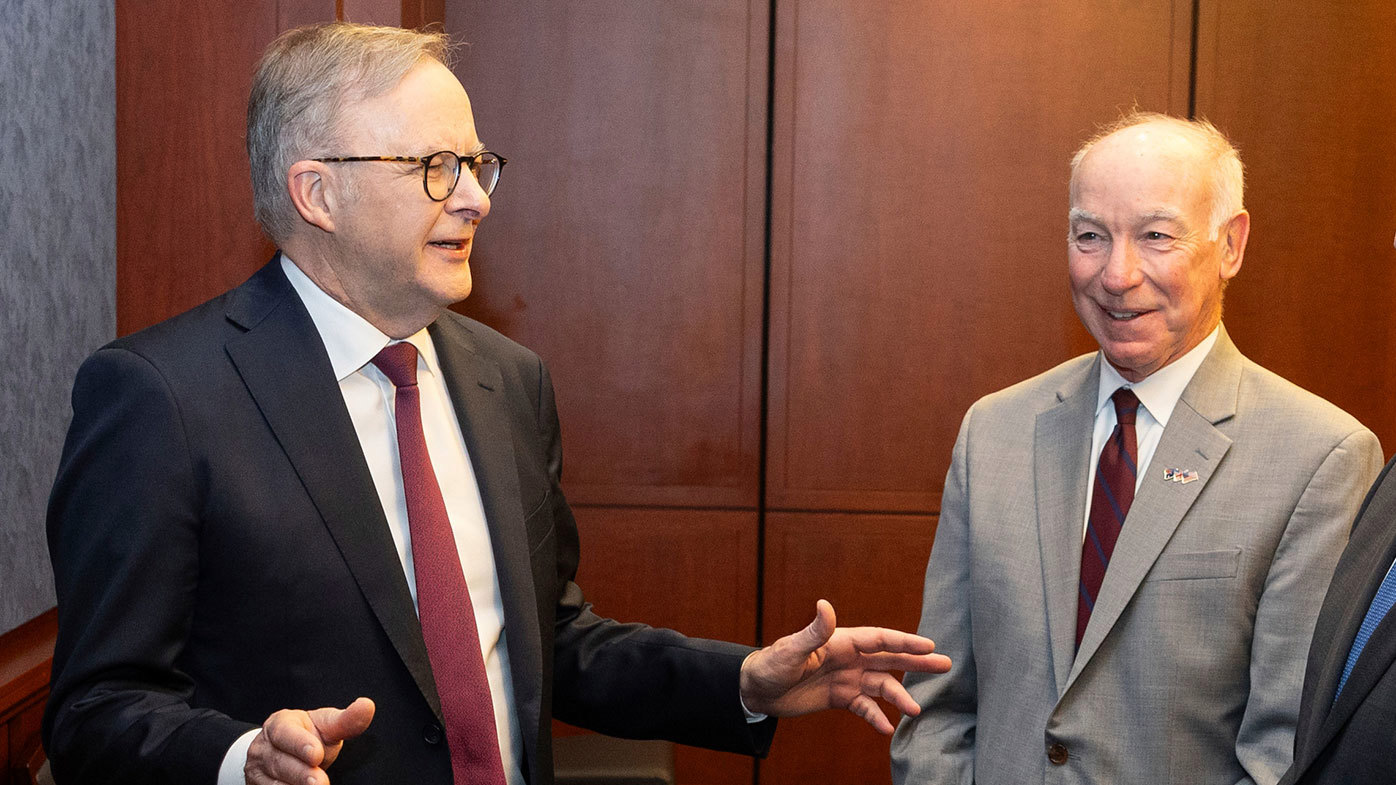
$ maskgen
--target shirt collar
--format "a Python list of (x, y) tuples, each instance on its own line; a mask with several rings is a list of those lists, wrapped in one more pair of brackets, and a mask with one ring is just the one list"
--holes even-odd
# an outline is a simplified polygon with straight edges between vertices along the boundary
[(1179, 358), (1136, 383), (1127, 382), (1102, 354), (1101, 358), (1096, 412), (1097, 416), (1110, 401), (1114, 391), (1123, 386), (1132, 389), (1149, 414), (1162, 426), (1166, 426), (1173, 410), (1182, 396), (1183, 392), (1218, 339), (1220, 329), (1219, 325), (1196, 346)]
[[(299, 268), (289, 257), (281, 253), (281, 265), (284, 273), (307, 309), (327, 351), (337, 383), (366, 366), (386, 345), (395, 342), (362, 317), (326, 293)], [(403, 340), (413, 344), (418, 350), (428, 372), (439, 377), (438, 361), (430, 336), (425, 328)]]

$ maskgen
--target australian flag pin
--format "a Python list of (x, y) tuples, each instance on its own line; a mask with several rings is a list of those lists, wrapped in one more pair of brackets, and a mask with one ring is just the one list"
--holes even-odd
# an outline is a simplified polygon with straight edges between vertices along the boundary
[(1196, 471), (1172, 468), (1164, 468), (1164, 480), (1184, 484), (1197, 480), (1199, 477)]

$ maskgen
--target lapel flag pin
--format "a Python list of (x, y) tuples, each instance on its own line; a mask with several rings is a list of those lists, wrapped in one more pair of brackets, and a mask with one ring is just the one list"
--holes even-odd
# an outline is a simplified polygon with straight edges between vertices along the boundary
[(1164, 480), (1184, 484), (1197, 480), (1199, 477), (1196, 471), (1172, 468), (1164, 468)]

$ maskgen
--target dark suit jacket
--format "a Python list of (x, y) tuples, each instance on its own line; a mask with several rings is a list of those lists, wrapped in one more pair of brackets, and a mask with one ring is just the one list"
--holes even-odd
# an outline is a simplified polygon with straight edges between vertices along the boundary
[(1391, 472), (1396, 460), (1386, 465), (1359, 512), (1349, 542), (1339, 562), (1320, 613), (1308, 659), (1295, 742), (1295, 760), (1280, 785), (1355, 785), (1396, 782), (1396, 613), (1389, 613), (1374, 631), (1336, 702), (1332, 700), (1358, 628), (1396, 555), (1396, 476)]
[[(85, 361), (73, 389), (74, 416), (49, 506), (49, 543), (58, 594), (59, 631), (43, 737), (59, 783), (211, 783), (230, 743), (278, 709), (342, 706), (361, 694), (377, 701), (377, 714), (367, 734), (349, 743), (329, 772), (335, 785), (451, 782), (437, 693), (407, 583), (357, 438), (315, 326), (275, 259), (239, 288), (174, 319), (110, 344)], [(738, 672), (748, 648), (603, 619), (592, 612), (573, 580), (579, 556), (577, 528), (561, 490), (559, 430), (548, 373), (535, 355), (475, 321), (447, 312), (430, 329), (483, 497), (500, 584), (526, 775), (533, 785), (552, 783), (549, 724), (553, 716), (616, 736), (656, 737), (732, 751), (761, 752), (769, 741), (772, 723), (747, 726), (738, 701)]]

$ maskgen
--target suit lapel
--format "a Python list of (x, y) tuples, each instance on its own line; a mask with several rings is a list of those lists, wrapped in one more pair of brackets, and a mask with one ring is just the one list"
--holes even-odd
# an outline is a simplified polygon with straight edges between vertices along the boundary
[(247, 331), (227, 342), (226, 351), (316, 507), (372, 611), (436, 715), (441, 718), (441, 708), (415, 609), (375, 488), (328, 357), (313, 321), (281, 270), (277, 257), (235, 292), (226, 316)]
[(1040, 413), (1036, 419), (1034, 441), (1034, 476), (1047, 622), (1058, 694), (1064, 691), (1075, 653), (1076, 616), (1085, 502), (1086, 477), (1089, 469), (1091, 440), (1082, 436), (1091, 434), (1095, 414), (1100, 359), (1098, 355), (1082, 375), (1065, 383), (1057, 394), (1058, 404)]
[(527, 749), (536, 749), (541, 708), (542, 662), (536, 593), (530, 558), (510, 417), (499, 367), (477, 352), (469, 330), (453, 313), (446, 313), (429, 328), (477, 481), (486, 516), (504, 608), (505, 627), (516, 708)]
[[(1169, 420), (1140, 485), (1117, 542), (1068, 681), (1068, 687), (1082, 671), (1129, 604), (1143, 580), (1196, 499), (1205, 490), (1232, 441), (1215, 426), (1235, 415), (1243, 359), (1223, 330), (1217, 342), (1184, 391)], [(1185, 484), (1163, 480), (1166, 467), (1196, 470), (1199, 480)]]
[(1301, 727), (1300, 747), (1316, 755), (1349, 719), (1371, 690), (1396, 660), (1396, 613), (1389, 614), (1375, 630), (1336, 702), (1332, 700), (1358, 630), (1376, 593), (1396, 555), (1396, 529), (1390, 525), (1396, 517), (1396, 480), (1387, 483), (1389, 467), (1358, 519), (1360, 523), (1342, 557), (1324, 602), (1314, 637), (1324, 647), (1321, 656), (1317, 649), (1311, 656), (1318, 669), (1311, 668), (1306, 681), (1302, 715), (1311, 722), (1322, 718), (1321, 722)]

